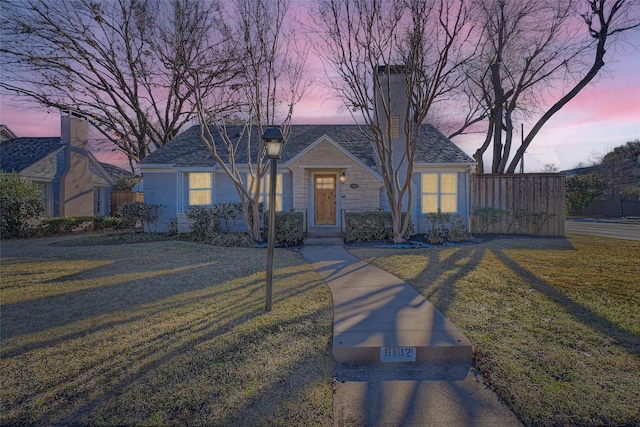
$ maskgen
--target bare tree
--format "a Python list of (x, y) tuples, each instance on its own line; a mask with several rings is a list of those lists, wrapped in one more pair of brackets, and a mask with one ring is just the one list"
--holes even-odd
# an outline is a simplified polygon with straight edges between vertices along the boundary
[[(72, 2), (51, 2), (47, 0), (4, 1), (0, 45), (1, 64), (3, 75), (0, 88), (4, 94), (14, 95), (17, 102), (35, 103), (44, 107), (71, 111), (85, 117), (103, 138), (127, 155), (131, 165), (170, 140), (193, 118), (191, 90), (183, 84), (183, 74), (204, 58), (199, 52), (218, 47), (218, 34), (212, 37), (213, 29), (225, 28), (219, 18), (217, 2), (201, 0), (79, 0)], [(227, 55), (219, 55), (217, 61), (206, 65), (218, 73), (206, 83), (211, 84), (228, 79)], [(209, 54), (208, 59), (217, 57)]]
[[(468, 69), (468, 79), (465, 86), (467, 97), (473, 106), (465, 122), (454, 134), (459, 134), (480, 121), (486, 121), (486, 139), (474, 155), (480, 172), (484, 172), (483, 155), (489, 147), (493, 147), (491, 173), (513, 173), (528, 147), (543, 125), (590, 82), (604, 65), (605, 46), (609, 37), (638, 27), (640, 20), (640, 4), (635, 0), (564, 0), (553, 2), (525, 2), (510, 0), (477, 0), (478, 8), (477, 18), (482, 27), (482, 53), (475, 64)], [(515, 124), (534, 117), (551, 94), (553, 89), (558, 86), (571, 87), (538, 120), (513, 155)], [(595, 60), (591, 66), (587, 64), (588, 56), (595, 54)], [(588, 11), (577, 14), (579, 8), (587, 5)], [(582, 27), (575, 19), (579, 17), (584, 22)]]
[(522, 158), (526, 150), (537, 134), (547, 121), (591, 82), (605, 65), (604, 57), (607, 49), (614, 40), (610, 40), (623, 33), (640, 28), (640, 3), (636, 0), (585, 0), (587, 10), (581, 14), (588, 31), (594, 42), (594, 47), (591, 51), (594, 56), (592, 65), (578, 82), (563, 96), (550, 107), (536, 123), (525, 138), (505, 172), (513, 174), (518, 163)]
[[(233, 42), (239, 67), (237, 76), (224, 87), (210, 93), (203, 81), (207, 74), (196, 70), (189, 74), (189, 86), (194, 90), (198, 117), (201, 124), (200, 138), (206, 145), (217, 163), (233, 183), (242, 204), (244, 216), (251, 236), (256, 240), (261, 240), (259, 203), (262, 190), (262, 181), (268, 169), (265, 147), (261, 137), (269, 125), (280, 125), (286, 140), (290, 132), (290, 123), (295, 105), (303, 96), (307, 83), (304, 78), (304, 69), (306, 54), (296, 43), (296, 34), (292, 27), (287, 26), (290, 2), (286, 0), (233, 0), (228, 20), (237, 23), (233, 30)], [(229, 124), (241, 125), (241, 132), (228, 132)]]
[[(463, 2), (444, 0), (394, 0), (390, 1), (324, 0), (319, 3), (318, 13), (320, 38), (327, 42), (321, 45), (321, 54), (331, 65), (332, 72), (339, 77), (332, 88), (352, 113), (360, 112), (366, 125), (362, 130), (370, 140), (377, 157), (393, 221), (393, 240), (399, 242), (403, 240), (410, 222), (409, 214), (402, 220), (402, 211), (410, 212), (412, 201), (412, 179), (414, 160), (422, 124), (434, 103), (446, 100), (455, 88), (461, 85), (463, 77), (460, 71), (475, 53), (471, 40), (472, 28), (469, 24), (469, 7)], [(399, 145), (393, 143), (393, 117), (399, 117), (403, 143)], [(405, 99), (403, 105), (398, 104), (398, 97)]]

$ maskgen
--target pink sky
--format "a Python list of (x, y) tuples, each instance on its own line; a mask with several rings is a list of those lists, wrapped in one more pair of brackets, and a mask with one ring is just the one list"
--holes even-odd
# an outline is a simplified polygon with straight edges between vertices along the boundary
[[(530, 146), (525, 156), (525, 170), (538, 171), (546, 164), (553, 164), (561, 170), (573, 168), (579, 163), (590, 164), (598, 154), (603, 154), (615, 147), (640, 138), (640, 32), (636, 32), (625, 50), (611, 52), (615, 57), (605, 57), (609, 74), (599, 76), (596, 82), (586, 88), (547, 123)], [(3, 97), (0, 101), (0, 123), (6, 125), (19, 136), (60, 136), (59, 113), (47, 113), (34, 107), (28, 109), (12, 107)], [(326, 89), (318, 87), (310, 90), (308, 94), (296, 107), (294, 113), (294, 123), (300, 124), (343, 123), (353, 123), (351, 116), (345, 113), (339, 114), (339, 102), (327, 95)], [(481, 145), (484, 135), (467, 135), (454, 138), (453, 142), (470, 155)], [(114, 162), (123, 167), (121, 163), (98, 152), (97, 156), (101, 161)], [(320, 72), (321, 67), (313, 67)]]

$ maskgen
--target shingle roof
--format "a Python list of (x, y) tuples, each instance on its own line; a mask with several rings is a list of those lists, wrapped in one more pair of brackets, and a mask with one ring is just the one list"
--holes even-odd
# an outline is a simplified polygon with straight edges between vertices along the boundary
[(36, 162), (64, 147), (60, 137), (21, 137), (3, 141), (0, 145), (0, 170), (7, 172), (20, 172)]
[[(367, 132), (366, 128), (355, 125), (292, 125), (290, 135), (282, 155), (282, 162), (285, 163), (324, 135), (328, 136), (367, 165), (371, 167), (375, 166), (375, 160), (371, 143), (362, 131)], [(200, 126), (196, 125), (181, 134), (164, 146), (147, 156), (141, 163), (146, 165), (157, 164), (172, 164), (178, 167), (211, 167), (215, 163), (208, 149), (199, 137)], [(422, 163), (470, 163), (474, 161), (447, 138), (430, 125), (422, 125), (420, 139), (415, 162)], [(220, 155), (226, 162), (228, 158), (228, 151), (223, 145), (222, 139), (214, 127), (211, 127)], [(247, 143), (240, 143), (236, 155), (236, 160), (240, 162), (247, 157)], [(227, 134), (237, 140), (242, 130), (242, 126), (227, 126)], [(257, 150), (260, 134), (252, 134), (252, 148)]]
[(132, 172), (119, 167), (112, 164), (100, 162), (100, 164), (113, 180), (115, 180), (119, 178), (124, 177), (133, 176)]

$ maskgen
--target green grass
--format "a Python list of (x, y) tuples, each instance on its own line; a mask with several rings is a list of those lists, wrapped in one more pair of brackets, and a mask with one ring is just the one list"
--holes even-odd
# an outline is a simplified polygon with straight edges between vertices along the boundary
[(571, 235), (568, 239), (548, 238), (500, 238), (477, 245), (438, 249), (398, 250), (351, 247), (350, 252), (404, 279), (424, 295), (453, 321), (473, 343), (478, 367), (492, 386), (526, 425), (639, 425), (640, 419), (640, 242)]
[(0, 382), (0, 424), (5, 425), (302, 425), (331, 425), (331, 387), (332, 361), (329, 347), (332, 322), (331, 298), (328, 288), (297, 252), (277, 249), (272, 313), (264, 314), (264, 287), (266, 251), (257, 249), (224, 248), (179, 241), (152, 242), (137, 244), (90, 246), (59, 246), (66, 238), (53, 238), (2, 242), (2, 252)]

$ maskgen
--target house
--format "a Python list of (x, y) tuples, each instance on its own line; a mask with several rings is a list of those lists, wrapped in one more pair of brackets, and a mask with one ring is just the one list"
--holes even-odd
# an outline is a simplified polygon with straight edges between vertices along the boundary
[[(371, 144), (358, 125), (293, 125), (278, 167), (276, 206), (279, 211), (304, 211), (310, 235), (336, 235), (340, 233), (344, 212), (388, 209), (382, 177), (379, 172)], [(176, 220), (182, 230), (188, 228), (185, 213), (190, 205), (208, 205), (238, 201), (236, 191), (231, 181), (216, 163), (199, 136), (199, 126), (194, 126), (148, 156), (139, 165), (144, 178), (145, 203), (163, 205), (158, 230), (167, 230), (172, 221)], [(458, 213), (467, 219), (469, 215), (469, 184), (471, 168), (475, 164), (466, 154), (430, 125), (423, 125), (414, 170), (414, 193), (412, 219), (417, 232), (427, 232), (423, 213), (438, 211)], [(226, 131), (231, 135), (239, 133), (243, 127), (229, 126)], [(246, 152), (238, 150), (237, 158), (246, 158)], [(217, 143), (222, 143), (220, 136), (213, 130)]]
[[(277, 211), (296, 211), (305, 213), (308, 235), (339, 235), (342, 230), (345, 212), (376, 210), (389, 210), (378, 159), (368, 136), (366, 127), (357, 125), (292, 125), (278, 168), (276, 204)], [(231, 202), (239, 200), (234, 186), (220, 166), (216, 164), (208, 149), (199, 137), (200, 125), (195, 125), (138, 163), (143, 176), (146, 203), (163, 205), (159, 222), (159, 231), (167, 230), (172, 221), (176, 221), (181, 232), (189, 226), (185, 216), (189, 206)], [(426, 124), (421, 127), (419, 144), (414, 163), (412, 219), (415, 233), (428, 232), (423, 213), (440, 211), (459, 213), (468, 222), (470, 210), (469, 203), (470, 174), (475, 162), (447, 138), (430, 125)], [(211, 129), (219, 154), (228, 154), (221, 137), (212, 125)], [(237, 165), (246, 163), (246, 143), (240, 142), (236, 154)], [(399, 113), (391, 122), (397, 126), (404, 121), (402, 102), (394, 102)], [(404, 148), (403, 133), (392, 129), (393, 143)], [(227, 126), (227, 134), (233, 138), (241, 135), (243, 126)], [(252, 135), (252, 147), (257, 147), (259, 135)], [(266, 178), (263, 184), (263, 200), (266, 200)], [(396, 88), (396, 93), (407, 93)], [(399, 78), (390, 84), (398, 84)], [(398, 147), (393, 152), (401, 153)], [(248, 182), (245, 175), (243, 182)]]
[[(19, 176), (36, 184), (41, 190), (45, 204), (45, 215), (50, 217), (109, 216), (110, 189), (114, 179), (112, 175), (107, 169), (113, 166), (100, 163), (88, 150), (88, 122), (84, 119), (63, 111), (61, 115), (61, 137), (16, 137), (5, 125), (2, 134), (8, 137), (0, 143), (0, 170), (4, 173), (16, 172)], [(119, 168), (118, 173), (127, 172)]]

